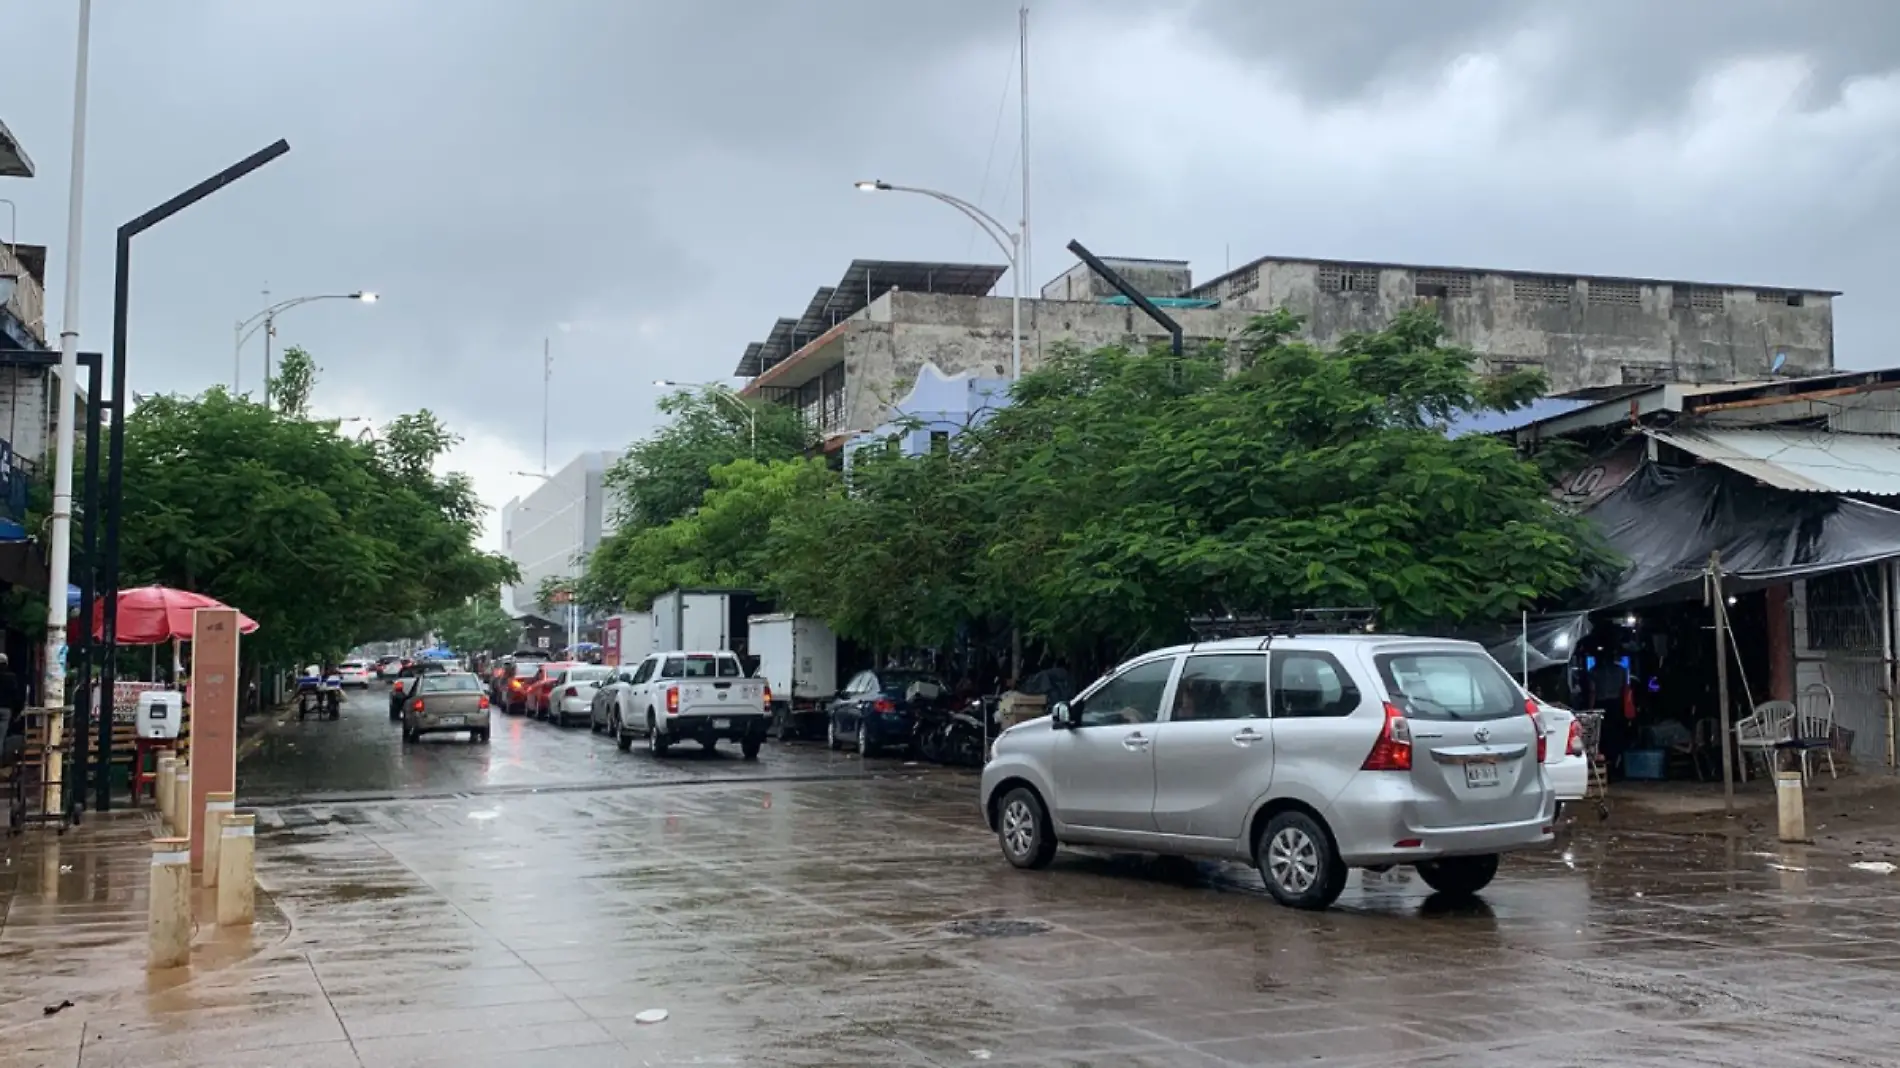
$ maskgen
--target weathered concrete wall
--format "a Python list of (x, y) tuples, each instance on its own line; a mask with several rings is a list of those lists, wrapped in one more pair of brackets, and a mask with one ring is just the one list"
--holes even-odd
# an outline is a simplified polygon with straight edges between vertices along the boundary
[(46, 458), (51, 436), (50, 418), (53, 406), (52, 385), (57, 374), (52, 368), (0, 367), (0, 438), (11, 443), (17, 460), (23, 466), (38, 470)]
[[(1144, 295), (1150, 297), (1178, 297), (1192, 285), (1191, 266), (1185, 261), (1134, 259), (1106, 257), (1102, 261)], [(1042, 287), (1040, 294), (1043, 299), (1058, 301), (1088, 301), (1118, 295), (1119, 291), (1084, 263), (1079, 262), (1067, 271)]]
[(1451, 337), (1481, 355), (1494, 371), (1528, 365), (1542, 367), (1554, 392), (1648, 381), (1719, 382), (1765, 378), (1777, 353), (1786, 353), (1785, 374), (1820, 373), (1834, 368), (1831, 297), (1813, 292), (1796, 294), (1801, 306), (1789, 306), (1787, 292), (1741, 290), (1658, 283), (1267, 260), (1203, 287), (1191, 295), (1222, 300), (1224, 307), (1263, 310), (1285, 307), (1305, 317), (1312, 339), (1330, 345), (1348, 332), (1375, 330), (1426, 294), (1437, 300)]

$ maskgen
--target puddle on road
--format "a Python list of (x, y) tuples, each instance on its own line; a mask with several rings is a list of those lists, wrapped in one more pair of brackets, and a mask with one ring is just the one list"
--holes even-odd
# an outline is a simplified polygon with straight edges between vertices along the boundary
[(410, 887), (398, 886), (354, 884), (341, 884), (324, 888), (320, 896), (340, 902), (381, 901), (397, 899), (410, 895), (413, 891)]

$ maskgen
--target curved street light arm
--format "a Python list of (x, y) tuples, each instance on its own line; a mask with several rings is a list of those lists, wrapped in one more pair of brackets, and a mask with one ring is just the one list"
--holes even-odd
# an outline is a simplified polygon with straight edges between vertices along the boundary
[(974, 204), (953, 195), (925, 188), (884, 183), (874, 187), (879, 190), (910, 193), (929, 197), (952, 207), (970, 218), (1002, 251), (1012, 269), (1016, 269), (1017, 257), (1018, 235)]

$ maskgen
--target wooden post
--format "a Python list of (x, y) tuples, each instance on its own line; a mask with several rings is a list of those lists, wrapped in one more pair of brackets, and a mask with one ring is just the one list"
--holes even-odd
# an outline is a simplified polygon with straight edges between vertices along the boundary
[[(192, 795), (185, 802), (201, 813), (211, 792), (234, 793), (237, 742), (240, 614), (233, 608), (206, 608), (194, 612), (190, 718), (193, 767)], [(218, 826), (200, 827), (191, 837), (192, 868), (203, 871), (207, 835), (219, 833)]]
[(180, 837), (162, 837), (152, 841), (148, 935), (148, 969), (160, 970), (183, 966), (189, 963), (192, 925), (188, 839)]
[(1776, 770), (1775, 775), (1778, 815), (1778, 836), (1780, 841), (1788, 843), (1806, 842), (1803, 784), (1803, 777), (1800, 771)]
[(191, 769), (188, 762), (181, 764), (174, 777), (174, 786), (173, 809), (175, 818), (172, 832), (190, 843), (194, 821), (193, 807), (189, 802), (191, 795)]
[(1734, 776), (1732, 746), (1732, 729), (1729, 696), (1727, 615), (1719, 550), (1711, 553), (1709, 565), (1709, 602), (1713, 610), (1717, 675), (1717, 694), (1724, 791), (1725, 814), (1730, 818), (1734, 818)]
[(234, 809), (234, 794), (230, 792), (210, 792), (207, 796), (203, 818), (204, 851), (202, 859), (202, 882), (205, 887), (210, 888), (217, 886), (220, 847), (222, 840), (223, 817), (232, 813)]
[(232, 813), (222, 817), (217, 894), (217, 921), (219, 926), (249, 926), (254, 920), (254, 815)]
[(155, 794), (158, 810), (164, 825), (169, 829), (173, 823), (173, 805), (177, 764), (177, 757), (169, 752), (159, 755), (158, 762), (157, 784)]

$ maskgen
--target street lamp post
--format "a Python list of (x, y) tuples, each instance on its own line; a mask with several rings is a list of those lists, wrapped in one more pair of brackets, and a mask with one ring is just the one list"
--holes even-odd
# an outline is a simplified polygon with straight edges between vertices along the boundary
[(284, 311), (303, 304), (326, 300), (348, 300), (364, 303), (374, 303), (380, 298), (377, 293), (368, 290), (345, 294), (323, 294), (294, 298), (273, 304), (247, 319), (234, 324), (234, 372), (232, 386), (233, 395), (238, 394), (240, 387), (242, 349), (249, 338), (261, 328), (265, 333), (265, 351), (264, 385), (268, 389), (271, 358), (270, 345), (274, 332), (275, 318)]
[(857, 189), (868, 192), (903, 192), (929, 197), (951, 206), (971, 219), (999, 248), (1007, 260), (1012, 278), (1012, 380), (1020, 378), (1022, 367), (1022, 350), (1021, 307), (1023, 291), (1023, 274), (1020, 263), (1022, 246), (1020, 233), (1012, 231), (982, 209), (963, 199), (935, 190), (894, 184), (880, 180), (855, 182)]
[[(574, 502), (576, 513), (576, 555), (584, 555), (586, 550), (585, 544), (586, 504), (584, 486), (582, 493)], [(578, 607), (570, 595), (568, 606), (568, 646), (570, 651), (578, 641)], [(515, 471), (516, 476), (537, 478), (551, 485), (554, 477), (544, 472)], [(522, 504), (521, 509), (546, 514), (544, 510)]]
[(745, 417), (748, 425), (750, 453), (753, 459), (757, 459), (756, 420), (757, 412), (755, 407), (741, 398), (723, 383), (688, 383), (665, 379), (656, 379), (654, 385), (659, 388), (698, 390), (737, 406)]

